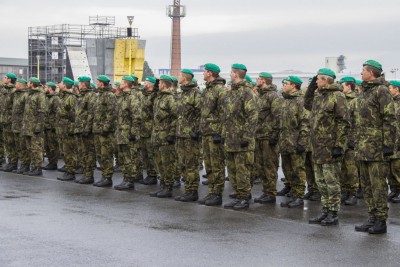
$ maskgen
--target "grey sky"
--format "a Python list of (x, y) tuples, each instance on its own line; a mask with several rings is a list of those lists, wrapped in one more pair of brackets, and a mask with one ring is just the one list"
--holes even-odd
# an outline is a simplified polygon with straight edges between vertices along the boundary
[[(315, 71), (324, 65), (324, 57), (345, 55), (348, 69), (358, 72), (362, 63), (368, 59), (375, 59), (381, 62), (389, 78), (391, 68), (400, 68), (400, 17), (398, 13), (400, 9), (400, 1), (396, 0), (373, 1), (369, 0), (333, 0), (329, 1), (315, 0), (282, 0), (278, 1), (234, 0), (213, 1), (209, 0), (181, 0), (181, 4), (187, 5), (187, 17), (182, 20), (182, 67), (194, 68), (207, 62), (213, 62), (220, 65), (223, 70), (227, 71), (231, 63), (238, 62), (245, 63), (250, 71), (276, 71), (288, 69), (294, 69), (306, 71)], [(134, 26), (139, 28), (139, 33), (143, 39), (147, 39), (146, 58), (152, 68), (164, 68), (169, 66), (171, 20), (166, 15), (166, 6), (172, 4), (173, 0), (117, 0), (79, 1), (75, 0), (59, 1), (38, 0), (34, 1), (9, 1), (2, 3), (0, 31), (2, 36), (0, 51), (0, 57), (27, 57), (27, 34), (29, 26), (40, 26), (58, 24), (87, 24), (89, 15), (115, 15), (117, 26), (127, 27), (126, 15), (135, 15)]]

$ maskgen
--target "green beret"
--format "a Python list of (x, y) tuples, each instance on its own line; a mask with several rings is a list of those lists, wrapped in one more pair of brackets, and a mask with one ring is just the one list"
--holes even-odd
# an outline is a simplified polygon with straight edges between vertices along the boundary
[(216, 73), (220, 73), (220, 67), (215, 64), (211, 63), (206, 63), (208, 64), (205, 64), (204, 68), (209, 71), (215, 72)]
[(178, 82), (178, 79), (174, 76), (170, 76), (170, 78), (171, 78), (173, 82)]
[(78, 81), (81, 82), (90, 82), (91, 80), (91, 78), (87, 76), (80, 76), (79, 78), (78, 76)]
[(378, 62), (374, 60), (366, 60), (368, 61), (364, 62), (363, 66), (371, 66), (376, 68), (380, 70), (382, 70), (382, 65)]
[(397, 87), (400, 89), (400, 81), (396, 80), (392, 80), (391, 82), (390, 80), (390, 85)]
[(9, 73), (6, 73), (6, 77), (13, 79), (16, 79), (17, 78), (15, 74), (11, 72), (7, 72)]
[(311, 82), (313, 78), (311, 76), (308, 80), (308, 82)]
[(104, 82), (110, 82), (110, 78), (105, 75), (99, 75), (97, 78), (97, 80)]
[(4, 88), (4, 87), (2, 83), (0, 83), (0, 88)]
[(79, 81), (74, 81), (74, 86), (79, 86)]
[(329, 76), (335, 79), (336, 77), (335, 72), (332, 70), (327, 68), (323, 68), (319, 70), (318, 73), (320, 75), (324, 75)]
[(121, 86), (119, 85), (122, 83), (118, 82), (113, 83), (117, 86)]
[(354, 77), (347, 76), (342, 78), (341, 77), (340, 83), (351, 82), (355, 83), (356, 81)]
[(28, 80), (31, 82), (36, 83), (40, 83), (40, 80), (36, 77), (32, 77)]
[(139, 79), (138, 78), (138, 77), (132, 74), (133, 75), (129, 75), (133, 78), (134, 81), (133, 82)]
[(245, 78), (245, 80), (251, 83), (253, 83), (253, 81), (249, 75), (246, 75)]
[(232, 67), (234, 69), (238, 69), (247, 71), (247, 67), (245, 65), (237, 63), (233, 64)]
[(71, 79), (67, 77), (63, 77), (62, 82), (66, 84), (73, 85), (74, 85), (74, 81)]
[(156, 83), (156, 78), (149, 76), (148, 77), (147, 76), (145, 80), (152, 83)]
[(27, 81), (21, 78), (19, 78), (15, 81), (23, 84), (27, 84)]
[(169, 81), (169, 82), (173, 82), (173, 80), (171, 76), (165, 75), (161, 75), (160, 78), (160, 80)]
[(90, 87), (94, 89), (96, 88), (96, 85), (94, 83), (90, 83)]
[(197, 79), (195, 78), (193, 78), (192, 81), (193, 83), (197, 83)]
[(362, 81), (360, 80), (356, 80), (356, 84), (357, 86), (361, 86), (362, 85)]
[(193, 71), (189, 69), (182, 69), (181, 72), (184, 73), (192, 75), (192, 78), (194, 76)]
[(289, 77), (285, 78), (285, 80), (296, 84), (301, 85), (303, 82), (299, 77), (295, 76), (287, 76)]
[(285, 77), (282, 81), (282, 84), (284, 84), (288, 81), (287, 80)]
[(261, 72), (259, 75), (259, 77), (272, 79), (273, 77), (271, 76), (273, 75), (267, 72)]
[(133, 78), (132, 75), (128, 75), (130, 76), (123, 76), (122, 79), (123, 80), (130, 82), (134, 82), (135, 80), (134, 76)]
[(56, 88), (56, 84), (53, 82), (47, 82), (46, 85), (52, 87), (53, 89)]

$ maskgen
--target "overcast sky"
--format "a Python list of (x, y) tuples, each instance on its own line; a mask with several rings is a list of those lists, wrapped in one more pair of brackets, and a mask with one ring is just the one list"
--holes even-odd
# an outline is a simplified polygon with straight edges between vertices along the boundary
[[(374, 59), (381, 62), (389, 78), (391, 68), (400, 68), (400, 0), (332, 0), (328, 1), (316, 0), (280, 0), (276, 1), (260, 0), (181, 0), (181, 4), (187, 6), (187, 16), (182, 21), (182, 68), (194, 68), (209, 61), (220, 65), (223, 71), (228, 71), (231, 64), (237, 62), (243, 63), (252, 71), (277, 71), (291, 69), (313, 72), (324, 66), (324, 57), (345, 55), (347, 68), (352, 71), (359, 72), (363, 62), (368, 59)], [(166, 16), (166, 6), (172, 4), (173, 0), (101, 0), (93, 1), (75, 0), (59, 1), (38, 0), (34, 1), (3, 1), (0, 7), (1, 15), (0, 31), (1, 35), (0, 50), (0, 57), (27, 57), (28, 53), (27, 41), (28, 27), (61, 24), (88, 24), (89, 15), (108, 15), (116, 17), (116, 26), (124, 27), (128, 26), (126, 15), (135, 15), (134, 27), (138, 27), (141, 38), (147, 40), (146, 56), (151, 68), (168, 68), (170, 61), (169, 57), (170, 47), (171, 19)]]

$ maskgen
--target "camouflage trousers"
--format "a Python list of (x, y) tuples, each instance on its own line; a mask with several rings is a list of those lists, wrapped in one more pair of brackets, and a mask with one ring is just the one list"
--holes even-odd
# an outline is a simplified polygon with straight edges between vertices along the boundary
[(247, 152), (226, 152), (226, 160), (229, 177), (230, 182), (238, 198), (243, 199), (249, 199), (251, 192), (251, 182), (250, 177), (254, 162), (254, 151), (249, 151)]
[(0, 167), (2, 163), (5, 162), (5, 150), (4, 146), (3, 131), (3, 127), (4, 126), (0, 125)]
[(141, 138), (140, 138), (137, 144), (137, 156), (135, 160), (136, 169), (138, 174), (139, 175), (143, 175), (144, 167), (144, 153), (142, 150), (144, 149), (143, 146)]
[[(119, 150), (117, 142), (115, 141), (113, 149), (113, 152), (115, 160), (115, 164), (119, 166), (121, 166), (121, 162), (119, 156)], [(114, 134), (114, 138), (115, 140), (115, 136)]]
[(16, 149), (19, 161), (20, 161), (21, 166), (30, 166), (30, 153), (27, 147), (26, 136), (23, 136), (19, 133), (14, 133), (15, 143), (16, 145)]
[(47, 157), (50, 164), (57, 164), (59, 155), (59, 148), (58, 139), (54, 129), (48, 129), (46, 130), (45, 131), (45, 139), (44, 144)]
[(62, 139), (63, 141), (62, 145), (63, 147), (63, 159), (65, 163), (65, 171), (68, 173), (74, 174), (76, 169), (77, 164), (76, 145), (76, 136), (74, 135), (64, 135)]
[(358, 179), (359, 181), (358, 173), (358, 169), (357, 167), (358, 161), (355, 160), (355, 151), (353, 150), (346, 150), (343, 161), (342, 166), (340, 180), (341, 188), (341, 192), (350, 193), (348, 194), (354, 195), (356, 194), (358, 187)]
[(389, 162), (378, 162), (360, 161), (360, 169), (361, 185), (363, 190), (364, 196), (364, 200), (367, 205), (370, 217), (374, 217), (379, 220), (386, 220), (388, 217), (387, 194), (387, 186), (386, 179), (389, 174)]
[(271, 196), (276, 196), (277, 190), (276, 191), (277, 173), (279, 165), (279, 156), (277, 150), (277, 146), (270, 146), (268, 140), (256, 140), (255, 146), (254, 161), (254, 165), (251, 177), (252, 181), (251, 182), (252, 186), (254, 182), (254, 177), (258, 177), (261, 179), (263, 190), (263, 192)]
[(137, 175), (137, 161), (138, 155), (139, 141), (134, 142), (130, 142), (129, 146), (130, 150), (130, 156), (131, 156), (129, 169), (131, 177), (132, 177), (133, 181)]
[(388, 181), (389, 183), (391, 193), (392, 192), (399, 192), (400, 194), (400, 159), (391, 159), (390, 162), (390, 173)]
[(199, 161), (200, 149), (201, 145), (199, 141), (194, 141), (189, 138), (177, 138), (176, 148), (178, 155), (179, 165), (182, 166), (183, 172), (183, 177), (185, 177), (185, 192), (196, 191), (198, 190), (199, 182)]
[(59, 154), (63, 159), (64, 157), (63, 146), (63, 142), (65, 134), (61, 132), (61, 130), (60, 129), (56, 129), (57, 143), (58, 141)]
[(130, 182), (134, 182), (134, 181), (136, 174), (136, 163), (132, 162), (132, 160), (136, 160), (137, 159), (132, 157), (132, 152), (137, 154), (136, 150), (137, 144), (118, 144), (117, 147), (121, 170), (122, 172), (124, 181)]
[(102, 176), (103, 178), (111, 180), (113, 175), (113, 170), (114, 172), (113, 165), (114, 162), (113, 157), (114, 148), (115, 144), (114, 139), (114, 134), (108, 134), (107, 136), (95, 135), (95, 139), (96, 157), (100, 164), (100, 165), (102, 172)]
[(304, 195), (305, 191), (306, 175), (305, 165), (305, 161), (306, 153), (291, 153), (289, 154), (281, 154), (282, 164), (282, 169), (286, 179), (289, 181), (291, 187), (291, 191), (294, 198), (298, 198), (302, 199)]
[(321, 203), (323, 207), (327, 208), (331, 211), (340, 211), (340, 197), (341, 193), (340, 188), (340, 180), (341, 162), (334, 162), (327, 164), (314, 164), (314, 168), (316, 181), (319, 191), (321, 195)]
[(155, 168), (154, 155), (154, 148), (150, 137), (141, 137), (139, 141), (140, 150), (138, 153), (140, 156), (142, 160), (142, 165), (137, 165), (138, 173), (143, 173), (143, 170), (146, 169), (148, 177), (149, 176), (157, 176), (157, 173)]
[(7, 125), (3, 125), (3, 136), (5, 152), (6, 152), (8, 159), (8, 163), (13, 164), (17, 164), (18, 162), (18, 155), (16, 147), (16, 142), (14, 134), (11, 128), (11, 124), (5, 124)]
[(184, 169), (183, 171), (184, 166), (181, 165), (179, 161), (178, 154), (178, 152), (175, 145), (174, 144), (174, 149), (173, 153), (174, 157), (173, 166), (173, 176), (175, 181), (180, 181), (180, 180), (183, 175)]
[(166, 187), (170, 187), (173, 185), (174, 181), (174, 166), (173, 164), (175, 160), (174, 157), (174, 152), (175, 150), (174, 145), (164, 145), (166, 146), (161, 146), (156, 149), (155, 152), (156, 165), (158, 170), (160, 174), (160, 184), (162, 184), (166, 186)]
[(34, 169), (41, 168), (42, 163), (43, 159), (44, 139), (43, 133), (38, 136), (34, 135), (35, 136), (25, 136), (26, 144), (26, 146), (29, 152), (31, 169)]
[(210, 136), (203, 136), (202, 141), (204, 162), (207, 173), (208, 179), (208, 189), (209, 193), (222, 194), (224, 190), (225, 180), (225, 157), (223, 144), (213, 144), (213, 136), (209, 135)]
[(305, 164), (306, 176), (307, 186), (307, 190), (310, 192), (319, 192), (318, 187), (315, 180), (315, 174), (314, 169), (312, 156), (312, 152), (306, 152)]
[(95, 135), (91, 134), (87, 136), (81, 136), (77, 137), (79, 144), (80, 142), (79, 148), (80, 146), (81, 155), (80, 164), (77, 164), (83, 167), (83, 173), (85, 177), (93, 177), (94, 173), (95, 165), (95, 153), (94, 140), (94, 136)]

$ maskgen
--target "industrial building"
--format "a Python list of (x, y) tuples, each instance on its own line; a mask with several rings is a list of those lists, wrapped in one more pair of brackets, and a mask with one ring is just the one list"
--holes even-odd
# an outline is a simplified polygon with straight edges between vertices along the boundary
[(6, 73), (11, 72), (16, 74), (18, 78), (22, 78), (27, 79), (28, 77), (28, 59), (18, 58), (10, 58), (0, 57), (0, 77), (5, 77)]

